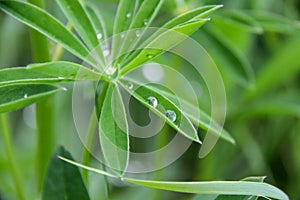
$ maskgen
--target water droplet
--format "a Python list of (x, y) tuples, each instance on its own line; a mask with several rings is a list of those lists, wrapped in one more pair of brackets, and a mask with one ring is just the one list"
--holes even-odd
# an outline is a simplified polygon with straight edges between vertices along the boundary
[(103, 38), (101, 37), (103, 37), (101, 33), (99, 33), (98, 32), (97, 37), (99, 40)]
[(155, 56), (152, 54), (147, 54), (147, 58), (150, 59), (151, 59)]
[(171, 110), (167, 110), (165, 113), (166, 117), (172, 122), (176, 122), (175, 121), (177, 117), (175, 112)]
[(123, 183), (124, 179), (124, 178), (122, 177), (120, 178)]
[(148, 97), (146, 101), (147, 101), (147, 103), (155, 108), (158, 106), (158, 102), (156, 98), (151, 96), (149, 97)]
[(104, 49), (103, 52), (103, 56), (105, 57), (109, 56), (110, 52), (109, 49)]
[(148, 25), (148, 20), (146, 19), (144, 19), (144, 24), (145, 26)]
[(67, 91), (67, 88), (64, 87), (60, 88), (64, 91)]
[(61, 80), (64, 78), (59, 76), (58, 79)]
[(24, 94), (24, 96), (23, 96), (25, 99), (28, 98), (28, 94), (26, 94), (28, 93)]
[(141, 31), (140, 30), (136, 30), (136, 34), (135, 32), (136, 36), (136, 37), (140, 37), (141, 35)]
[(132, 17), (131, 16), (131, 13), (127, 13), (126, 16), (128, 18)]
[(134, 89), (133, 88), (133, 84), (130, 82), (128, 83), (127, 83), (126, 87), (130, 90)]
[(121, 36), (121, 38), (125, 38), (125, 33), (122, 33)]
[(114, 74), (115, 73), (117, 69), (113, 67), (109, 66), (111, 67), (108, 67), (105, 71), (106, 74), (110, 76)]

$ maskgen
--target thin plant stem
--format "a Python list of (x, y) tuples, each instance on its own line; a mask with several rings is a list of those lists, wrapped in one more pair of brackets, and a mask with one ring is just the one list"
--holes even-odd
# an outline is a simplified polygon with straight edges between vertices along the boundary
[[(37, 181), (38, 191), (40, 191), (42, 187), (44, 175), (46, 171), (47, 166), (52, 154), (54, 147), (54, 142), (55, 138), (54, 133), (54, 120), (53, 97), (50, 97), (41, 101), (36, 104), (36, 110), (37, 132), (37, 157), (36, 161)], [(50, 61), (49, 43), (46, 37), (34, 30), (30, 28), (30, 33), (32, 46), (33, 58), (34, 62), (46, 62)], [(44, 7), (44, 0), (29, 0), (29, 2), (42, 8)]]
[[(52, 57), (52, 61), (56, 61), (60, 59), (62, 57), (64, 50), (63, 46), (59, 45), (56, 45), (54, 49), (54, 51)], [(72, 31), (74, 27), (73, 26), (70, 22), (68, 22), (66, 27), (67, 27), (68, 30)]]
[(24, 191), (22, 182), (20, 174), (16, 160), (14, 156), (12, 144), (11, 133), (9, 126), (9, 123), (7, 118), (7, 114), (0, 114), (0, 133), (2, 133), (4, 144), (4, 146), (8, 160), (9, 165), (16, 190), (18, 197), (21, 200), (26, 200), (26, 196)]

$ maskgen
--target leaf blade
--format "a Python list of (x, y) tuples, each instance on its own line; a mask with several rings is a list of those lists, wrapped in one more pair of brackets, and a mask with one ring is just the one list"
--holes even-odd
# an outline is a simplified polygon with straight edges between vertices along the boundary
[(73, 63), (69, 62), (59, 61), (55, 61), (57, 62), (40, 63), (28, 65), (27, 67), (23, 67), (9, 68), (0, 70), (0, 86), (5, 85), (11, 84), (30, 83), (49, 83), (69, 81), (92, 80), (97, 80), (101, 79), (101, 75), (78, 64)]
[(63, 24), (62, 24), (52, 16), (40, 8), (24, 2), (18, 1), (13, 1), (5, 0), (0, 2), (0, 8), (6, 12), (20, 21), (26, 24), (32, 28), (40, 32), (51, 39), (60, 44), (69, 51), (80, 58), (85, 59), (89, 53), (87, 49), (71, 32), (67, 30)]
[[(162, 95), (151, 89), (151, 87), (144, 85), (139, 85), (135, 82), (133, 82), (138, 88), (134, 90), (133, 89), (131, 90), (126, 87), (127, 83), (132, 83), (128, 81), (123, 79), (123, 80), (119, 82), (125, 90), (126, 90), (141, 103), (155, 113), (161, 118), (165, 120), (171, 127), (177, 131), (178, 131), (186, 137), (196, 142), (201, 143), (201, 142), (198, 136), (197, 132), (190, 121), (180, 109), (180, 108), (176, 106), (174, 102), (172, 102), (166, 98)], [(147, 101), (149, 97), (153, 97), (157, 100), (158, 104), (157, 107), (150, 104)], [(176, 119), (172, 120), (165, 115), (167, 115), (166, 111), (171, 111), (175, 112), (175, 118)]]
[[(189, 22), (189, 23), (174, 27), (175, 28), (169, 29), (164, 29), (161, 34), (154, 39), (148, 44), (143, 44), (146, 46), (139, 47), (143, 50), (135, 52), (132, 55), (133, 58), (129, 58), (127, 61), (128, 63), (122, 68), (120, 74), (124, 74), (138, 66), (154, 58), (175, 46), (197, 30), (198, 29), (205, 23), (209, 20), (207, 19), (200, 19), (200, 20)], [(134, 54), (138, 52), (138, 55)]]
[(64, 89), (52, 85), (40, 84), (18, 84), (16, 85), (8, 85), (0, 86), (0, 113), (5, 112), (16, 110), (29, 105), (44, 98)]
[(80, 1), (68, 0), (57, 0), (57, 1), (64, 13), (73, 25), (80, 36), (90, 49), (94, 49), (99, 43), (96, 32), (93, 26), (89, 17), (84, 8), (81, 4)]
[[(242, 181), (225, 181), (191, 182), (187, 182), (165, 181), (159, 181), (145, 180), (129, 178), (124, 178), (126, 181), (150, 188), (166, 190), (178, 192), (200, 194), (213, 194), (236, 195), (245, 195), (266, 196), (272, 198), (283, 200), (289, 200), (289, 198), (284, 192), (277, 188), (273, 186), (266, 183), (257, 183), (252, 180)], [(77, 166), (90, 171), (115, 178), (118, 178), (111, 174), (95, 168), (89, 167), (62, 157), (60, 159)]]
[(62, 147), (60, 147), (53, 156), (48, 167), (43, 187), (42, 196), (42, 200), (56, 200), (75, 199), (90, 200), (87, 190), (81, 177), (81, 175), (77, 167), (64, 162), (56, 156), (62, 156), (71, 160), (73, 159), (70, 153)]
[(100, 116), (99, 123), (99, 129), (100, 143), (102, 148), (103, 154), (108, 166), (114, 170), (118, 175), (123, 176), (127, 167), (129, 160), (129, 143), (128, 126), (127, 124), (125, 110), (120, 92), (117, 86), (113, 83), (108, 86), (108, 87), (105, 99), (104, 100)]

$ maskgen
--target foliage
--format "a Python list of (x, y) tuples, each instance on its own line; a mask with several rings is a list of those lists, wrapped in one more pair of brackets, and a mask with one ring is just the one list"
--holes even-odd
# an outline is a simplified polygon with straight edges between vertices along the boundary
[[(265, 183), (262, 177), (247, 178), (240, 181), (201, 181), (197, 180), (239, 179), (250, 174), (268, 175), (274, 185), (281, 187), (294, 199), (300, 198), (292, 180), (300, 181), (297, 171), (299, 160), (297, 149), (299, 142), (299, 83), (297, 76), (299, 69), (299, 23), (295, 19), (297, 15), (284, 11), (280, 3), (288, 10), (299, 12), (293, 6), (293, 1), (274, 3), (267, 1), (240, 2), (226, 1), (225, 8), (210, 1), (199, 1), (151, 0), (138, 0), (100, 1), (59, 0), (48, 2), (45, 10), (40, 0), (32, 0), (31, 2), (2, 0), (0, 4), (0, 9), (9, 15), (0, 12), (0, 36), (4, 44), (13, 39), (4, 40), (11, 31), (14, 35), (10, 37), (21, 38), (20, 31), (27, 36), (23, 25), (12, 26), (11, 16), (31, 28), (33, 57), (40, 61), (47, 56), (48, 37), (51, 41), (52, 59), (41, 63), (28, 64), (28, 54), (17, 61), (9, 58), (10, 53), (17, 56), (21, 51), (22, 45), (16, 44), (20, 51), (15, 53), (9, 45), (1, 46), (0, 64), (4, 67), (26, 63), (26, 67), (11, 67), (0, 70), (0, 109), (1, 115), (1, 130), (4, 140), (0, 136), (1, 152), (9, 152), (7, 159), (4, 153), (0, 153), (0, 167), (3, 180), (0, 184), (0, 200), (3, 193), (8, 198), (32, 199), (42, 195), (42, 199), (95, 199), (118, 198), (114, 188), (125, 187), (130, 199), (136, 197), (136, 190), (129, 184), (135, 184), (153, 189), (140, 192), (149, 194), (149, 199), (236, 199), (256, 199), (260, 197), (279, 199), (289, 199), (287, 195), (275, 186)], [(217, 65), (224, 81), (228, 104), (228, 112), (224, 130), (219, 119), (212, 118), (209, 86), (205, 86), (205, 80), (194, 72), (190, 63), (168, 52), (176, 47), (198, 57), (199, 63), (204, 62), (206, 57), (180, 44), (190, 37), (199, 42), (207, 51)], [(182, 136), (182, 141), (193, 141), (192, 147), (175, 163), (175, 169), (169, 167), (145, 176), (147, 179), (128, 173), (131, 151), (165, 145), (173, 136), (174, 131)], [(139, 77), (129, 75), (154, 61), (166, 65), (200, 85), (202, 94), (194, 103), (187, 94), (179, 97), (168, 88), (164, 88), (157, 84), (144, 84)], [(95, 106), (90, 117), (84, 149), (75, 143), (74, 124), (70, 123), (72, 117), (70, 104), (71, 92), (79, 82), (92, 82)], [(34, 130), (19, 122), (20, 110), (24, 113), (31, 103), (37, 103), (36, 116), (38, 132), (45, 123), (55, 128), (57, 133), (49, 131), (56, 139), (55, 146), (64, 145), (77, 157), (83, 152), (82, 162), (75, 162), (65, 149), (59, 148), (50, 161), (46, 154), (36, 157), (38, 168), (48, 165), (48, 171), (44, 175), (44, 169), (39, 170), (34, 181), (33, 174), (35, 151), (53, 153), (51, 141), (35, 147)], [(144, 124), (150, 111), (166, 123), (159, 135), (145, 145), (131, 135), (129, 116), (139, 116), (136, 123)], [(219, 142), (214, 149), (206, 158), (198, 160), (196, 152), (206, 137), (219, 137), (228, 143)], [(98, 139), (106, 166), (99, 169), (99, 164), (92, 156), (94, 138)], [(47, 105), (44, 99), (51, 101), (49, 109), (55, 112), (55, 121), (44, 122), (42, 117), (48, 114), (37, 109)], [(124, 93), (131, 95), (131, 104), (136, 108), (128, 115)], [(177, 192), (199, 194), (194, 197), (156, 191), (155, 189)], [(10, 133), (7, 115), (11, 118), (17, 138)], [(82, 177), (78, 168), (98, 173), (96, 177), (89, 177), (85, 170)], [(9, 174), (13, 174), (16, 191), (9, 183)], [(198, 181), (160, 181), (166, 179), (193, 179)], [(174, 84), (172, 73), (163, 77)], [(43, 46), (46, 52), (38, 52), (39, 45)], [(8, 174), (9, 166), (5, 163), (8, 158), (12, 170)], [(179, 89), (185, 91), (184, 85), (179, 81)], [(42, 190), (38, 181), (44, 177)], [(96, 188), (103, 185), (100, 195)], [(111, 11), (117, 4), (116, 15)], [(15, 154), (11, 153), (12, 139)], [(160, 155), (160, 159), (167, 159), (167, 155)], [(15, 158), (22, 168), (16, 167)], [(29, 186), (21, 188), (22, 182)], [(55, 99), (48, 98), (55, 93)], [(30, 148), (26, 154), (23, 148)], [(94, 136), (97, 129), (100, 135)], [(96, 168), (88, 167), (97, 164)]]

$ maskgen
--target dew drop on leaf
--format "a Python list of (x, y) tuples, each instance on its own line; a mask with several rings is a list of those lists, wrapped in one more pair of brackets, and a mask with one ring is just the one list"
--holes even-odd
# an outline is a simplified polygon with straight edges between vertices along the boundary
[(101, 33), (99, 33), (98, 32), (97, 37), (99, 40), (103, 38), (101, 37), (103, 37)]
[(165, 113), (166, 117), (172, 122), (176, 122), (175, 121), (177, 117), (175, 112), (171, 110), (167, 110)]
[(125, 38), (125, 33), (122, 33), (121, 36), (121, 38)]
[(103, 56), (107, 57), (110, 53), (111, 52), (107, 49), (104, 49), (103, 52)]
[(130, 90), (134, 89), (133, 88), (133, 84), (130, 82), (128, 83), (127, 83), (126, 87)]
[(137, 30), (135, 34), (136, 34), (136, 37), (140, 37), (141, 35), (141, 34), (140, 30)]
[(60, 88), (64, 91), (67, 91), (67, 88), (64, 87)]
[(111, 66), (109, 67), (105, 70), (105, 73), (110, 77), (108, 78), (112, 78), (116, 72), (117, 70), (117, 68), (115, 68)]
[(132, 17), (131, 16), (131, 13), (127, 13), (126, 16), (128, 18)]
[(61, 80), (64, 78), (59, 76), (58, 79)]
[(151, 59), (155, 56), (152, 54), (147, 54), (147, 58), (150, 59)]
[(148, 97), (146, 101), (147, 101), (148, 104), (155, 108), (158, 106), (158, 102), (156, 98), (151, 96), (149, 97)]
[(23, 96), (25, 99), (28, 98), (28, 94), (26, 94), (28, 93), (24, 94), (24, 96)]
[(146, 19), (144, 19), (144, 24), (145, 26), (148, 25), (148, 20)]

